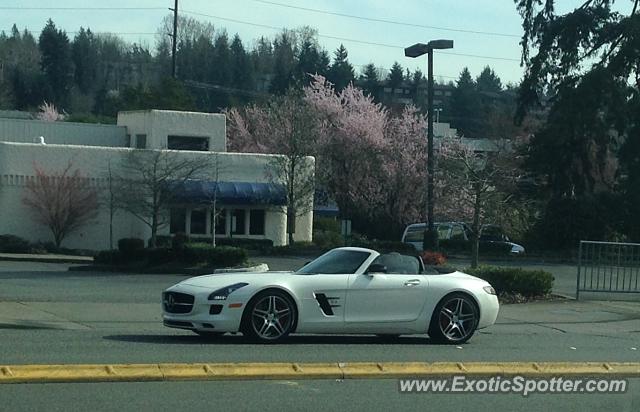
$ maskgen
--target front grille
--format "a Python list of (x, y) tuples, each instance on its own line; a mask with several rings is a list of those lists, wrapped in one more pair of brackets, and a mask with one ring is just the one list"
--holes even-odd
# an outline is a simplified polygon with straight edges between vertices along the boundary
[(163, 295), (163, 306), (165, 311), (169, 313), (181, 314), (185, 314), (191, 312), (194, 302), (194, 296), (192, 295), (176, 292), (164, 292)]
[(223, 305), (215, 304), (213, 305), (211, 305), (209, 313), (212, 315), (215, 315), (220, 314), (223, 308)]

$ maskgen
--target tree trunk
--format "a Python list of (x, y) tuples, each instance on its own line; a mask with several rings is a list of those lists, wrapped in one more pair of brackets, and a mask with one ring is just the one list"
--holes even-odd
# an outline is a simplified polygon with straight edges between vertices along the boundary
[(481, 198), (480, 194), (476, 192), (476, 196), (474, 204), (473, 218), (472, 229), (473, 233), (472, 246), (471, 267), (475, 269), (478, 265), (479, 259), (479, 249), (480, 227)]
[(157, 228), (158, 225), (157, 220), (157, 214), (154, 214), (152, 218), (151, 231), (151, 237), (149, 241), (149, 248), (156, 248), (156, 244)]

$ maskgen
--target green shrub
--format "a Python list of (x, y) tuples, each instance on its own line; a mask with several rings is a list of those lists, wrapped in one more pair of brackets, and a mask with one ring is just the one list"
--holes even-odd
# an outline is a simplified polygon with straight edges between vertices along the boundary
[(469, 268), (465, 272), (485, 280), (491, 284), (498, 294), (505, 293), (519, 293), (526, 297), (542, 296), (550, 293), (553, 287), (554, 279), (553, 274), (540, 270), (528, 270), (519, 268), (487, 266), (481, 266), (474, 269)]
[(325, 249), (330, 249), (342, 246), (344, 242), (344, 238), (338, 233), (333, 231), (317, 230), (313, 230), (313, 243), (320, 248)]
[(104, 250), (98, 252), (94, 257), (94, 264), (111, 265), (118, 265), (123, 264), (127, 262), (124, 256), (121, 251), (117, 250)]
[(0, 235), (0, 252), (9, 253), (31, 253), (31, 247), (30, 243), (26, 240), (14, 235), (7, 234), (3, 235)]
[(204, 243), (193, 243), (186, 244), (181, 254), (180, 258), (183, 262), (192, 264), (205, 263), (219, 267), (223, 267), (236, 266), (243, 263), (247, 260), (247, 253), (245, 249), (235, 247), (223, 246), (218, 246), (214, 248), (212, 245)]
[(171, 241), (171, 245), (172, 249), (177, 250), (183, 250), (185, 245), (185, 244), (189, 242), (189, 236), (182, 232), (177, 232), (173, 237)]
[(270, 253), (274, 255), (316, 255), (324, 251), (312, 242), (296, 242), (292, 245), (276, 246), (271, 249)]
[(165, 247), (158, 247), (156, 248), (148, 248), (144, 250), (144, 255), (145, 259), (149, 265), (152, 265), (168, 263), (177, 260), (177, 253), (173, 249)]
[[(157, 235), (156, 238), (156, 248), (170, 248), (172, 245), (172, 236), (168, 235)], [(149, 241), (150, 243), (150, 238)]]
[[(258, 250), (260, 251), (269, 249), (273, 247), (273, 241), (270, 239), (258, 239), (236, 238), (216, 238), (216, 246), (227, 246), (244, 248), (245, 249)], [(206, 242), (210, 243), (212, 239), (208, 238)]]
[(336, 233), (340, 236), (341, 229), (340, 225), (340, 221), (334, 218), (320, 217), (314, 219), (313, 225), (314, 231), (316, 230), (324, 232), (331, 232)]
[(144, 240), (137, 238), (123, 238), (118, 240), (118, 249), (122, 254), (126, 258), (134, 258), (141, 257), (144, 249)]

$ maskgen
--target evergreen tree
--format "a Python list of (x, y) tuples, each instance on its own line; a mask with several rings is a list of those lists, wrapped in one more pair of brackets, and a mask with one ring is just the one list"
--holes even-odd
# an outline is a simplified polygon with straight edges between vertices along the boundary
[(393, 89), (397, 88), (403, 83), (404, 79), (403, 68), (398, 62), (394, 62), (390, 70), (388, 78), (389, 82), (389, 86)]
[(249, 57), (245, 50), (240, 37), (236, 34), (233, 39), (230, 49), (231, 53), (232, 75), (232, 86), (238, 89), (247, 90), (252, 90), (254, 87), (254, 77), (253, 68)]
[(371, 96), (377, 100), (380, 86), (380, 80), (378, 76), (378, 71), (373, 63), (368, 63), (364, 68), (363, 74), (361, 76), (362, 87), (365, 93)]
[(273, 69), (273, 78), (270, 87), (270, 92), (276, 94), (285, 94), (291, 84), (295, 62), (294, 57), (293, 42), (290, 33), (284, 32), (278, 35), (273, 43), (273, 54), (274, 58)]
[(340, 91), (353, 81), (355, 77), (353, 66), (348, 61), (348, 53), (346, 48), (341, 44), (338, 49), (334, 53), (334, 60), (329, 70), (327, 77), (332, 84), (333, 82), (336, 91)]
[(481, 106), (479, 97), (476, 88), (476, 84), (472, 78), (468, 68), (465, 67), (460, 75), (455, 89), (452, 94), (451, 108), (452, 114), (452, 126), (458, 129), (458, 133), (466, 137), (475, 138), (479, 137), (480, 129), (480, 110)]
[(95, 38), (90, 29), (85, 30), (82, 26), (73, 41), (71, 53), (74, 67), (74, 79), (76, 84), (81, 92), (86, 94), (95, 86), (95, 82), (97, 71), (97, 47)]
[(477, 90), (480, 92), (498, 93), (502, 91), (502, 84), (500, 79), (494, 71), (489, 66), (485, 66), (483, 70), (477, 78), (476, 80)]
[(68, 37), (64, 31), (57, 29), (53, 21), (50, 18), (41, 33), (39, 39), (39, 47), (41, 54), (41, 67), (47, 80), (48, 88), (51, 92), (50, 99), (52, 103), (59, 107), (64, 108), (68, 103), (69, 94), (73, 69), (73, 63), (71, 59), (71, 49)]

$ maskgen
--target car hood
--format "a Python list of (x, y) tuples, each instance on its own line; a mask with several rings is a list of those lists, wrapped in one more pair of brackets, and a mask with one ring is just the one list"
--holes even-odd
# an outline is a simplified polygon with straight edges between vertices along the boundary
[(457, 271), (451, 273), (443, 275), (444, 276), (456, 278), (456, 279), (473, 280), (489, 284), (487, 281), (478, 277), (461, 272)]
[(274, 275), (289, 275), (295, 273), (290, 271), (286, 271), (276, 272), (273, 271), (269, 272), (240, 272), (232, 273), (214, 274), (199, 276), (187, 279), (178, 284), (198, 287), (215, 288), (221, 288), (236, 283), (242, 282), (251, 283), (257, 280), (264, 281), (266, 277), (271, 277), (272, 280)]

